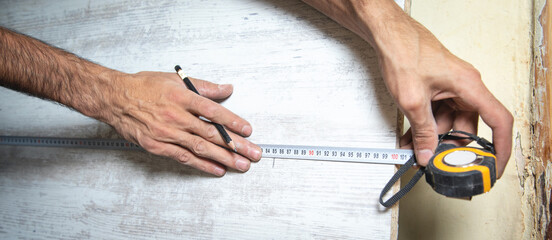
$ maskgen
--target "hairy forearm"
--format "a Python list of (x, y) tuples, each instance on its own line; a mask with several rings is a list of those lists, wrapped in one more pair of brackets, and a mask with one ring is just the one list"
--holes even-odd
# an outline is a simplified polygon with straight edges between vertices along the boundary
[(397, 36), (405, 35), (406, 31), (415, 35), (415, 28), (420, 26), (417, 22), (413, 20), (392, 0), (358, 0), (353, 1), (339, 0), (302, 0), (340, 24), (358, 35), (371, 44), (380, 55), (385, 54), (389, 54), (393, 49), (395, 45), (400, 44), (399, 41), (410, 41), (413, 39), (397, 39)]
[[(424, 27), (405, 13), (393, 0), (302, 0), (358, 35), (372, 45), (378, 56), (382, 72), (385, 79), (398, 79), (398, 81), (386, 81), (386, 85), (391, 92), (399, 92), (400, 82), (404, 82), (406, 75), (411, 75), (432, 66), (422, 65), (427, 61), (418, 61), (421, 52), (432, 52), (432, 54), (423, 57), (441, 62), (445, 55), (450, 55), (447, 49)], [(397, 99), (405, 96), (393, 95)]]
[(75, 109), (86, 115), (103, 120), (102, 109), (107, 109), (109, 93), (113, 91), (113, 83), (121, 73), (101, 66), (35, 39), (0, 27), (0, 85), (35, 96), (56, 101)]
[[(181, 78), (176, 73), (150, 72), (141, 72), (133, 74), (122, 73), (96, 64), (27, 36), (0, 27), (0, 85), (43, 98), (59, 102), (73, 108), (82, 113), (111, 125), (121, 136), (140, 145), (146, 150), (152, 153), (172, 158), (182, 163), (221, 177), (226, 171), (224, 166), (244, 172), (250, 168), (250, 161), (258, 161), (261, 157), (261, 148), (243, 138), (251, 134), (252, 128), (248, 122), (213, 101), (227, 98), (232, 92), (231, 85), (219, 85), (196, 79), (192, 79), (202, 96), (187, 89)], [(234, 153), (220, 147), (228, 143), (217, 133), (217, 128), (196, 116), (202, 116), (214, 122), (221, 124), (228, 130), (235, 145)]]

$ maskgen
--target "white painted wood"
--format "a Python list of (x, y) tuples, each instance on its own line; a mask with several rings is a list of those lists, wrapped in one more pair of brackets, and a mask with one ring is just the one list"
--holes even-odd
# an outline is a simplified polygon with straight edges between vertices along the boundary
[[(222, 104), (252, 122), (254, 132), (251, 140), (258, 143), (394, 148), (396, 141), (397, 110), (380, 77), (374, 52), (367, 43), (300, 1), (275, 0), (183, 1), (67, 1), (0, 1), (0, 24), (40, 39), (109, 67), (128, 72), (147, 70), (172, 71), (175, 64), (180, 64), (190, 76), (217, 82), (234, 84), (235, 94)], [(396, 212), (381, 210), (377, 202), (380, 190), (395, 170), (393, 166), (369, 164), (266, 159), (256, 164), (245, 174), (230, 172), (223, 178), (211, 177), (172, 161), (145, 153), (133, 152), (0, 146), (0, 238), (137, 239), (161, 238), (246, 239), (333, 238), (389, 239), (396, 236)], [(58, 105), (0, 88), (0, 134), (78, 137), (117, 137), (110, 127)]]

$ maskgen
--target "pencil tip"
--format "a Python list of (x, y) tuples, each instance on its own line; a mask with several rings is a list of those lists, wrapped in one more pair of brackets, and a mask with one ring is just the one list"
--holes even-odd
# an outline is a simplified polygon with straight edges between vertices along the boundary
[(183, 69), (178, 65), (177, 64), (174, 68), (176, 71), (177, 73), (180, 69), (181, 70)]
[(228, 144), (228, 145), (233, 151), (237, 153), (237, 149), (234, 143), (232, 142), (234, 141), (230, 141)]

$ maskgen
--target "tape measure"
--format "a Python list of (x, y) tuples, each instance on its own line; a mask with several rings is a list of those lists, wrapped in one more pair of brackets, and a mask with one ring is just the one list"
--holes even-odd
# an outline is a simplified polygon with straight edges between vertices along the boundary
[(330, 161), (351, 162), (365, 163), (386, 164), (403, 164), (414, 155), (413, 154), (412, 150), (400, 149), (361, 148), (335, 147), (309, 146), (283, 145), (275, 145), (259, 144), (263, 151), (262, 156), (270, 158), (296, 159)]
[(42, 137), (33, 137), (11, 136), (0, 136), (0, 145), (25, 146), (48, 147), (80, 148), (95, 149), (120, 150), (144, 150), (139, 145), (120, 139), (97, 139), (75, 138)]
[[(489, 191), (496, 180), (496, 173), (494, 149), (491, 143), (482, 138), (460, 131), (453, 131), (440, 137), (440, 142), (445, 139), (469, 139), (476, 140), (483, 148), (459, 147), (449, 144), (440, 144), (435, 155), (431, 158), (427, 167), (421, 168), (405, 187), (387, 201), (383, 202), (383, 197), (408, 169), (415, 165), (413, 150), (397, 149), (365, 148), (311, 146), (260, 144), (263, 158), (274, 158), (307, 160), (330, 161), (403, 165), (394, 175), (382, 191), (380, 198), (380, 203), (389, 208), (410, 190), (423, 174), (426, 174), (426, 180), (436, 192), (449, 197), (469, 197)], [(51, 147), (119, 150), (144, 150), (139, 145), (120, 139), (96, 139), (74, 138), (39, 137), (0, 136), (0, 145)], [(459, 137), (451, 134), (461, 132), (469, 137)]]
[[(262, 151), (262, 158), (269, 158), (293, 159), (306, 160), (331, 161), (385, 164), (403, 164), (414, 155), (412, 150), (400, 149), (364, 148), (336, 147), (312, 146), (286, 145), (266, 144), (260, 144)], [(79, 148), (115, 150), (145, 150), (138, 145), (121, 139), (97, 139), (75, 138), (41, 137), (0, 136), (0, 145), (25, 146)]]
[(438, 148), (437, 152), (430, 160), (425, 169), (426, 176), (426, 180), (436, 192), (449, 197), (463, 198), (468, 197), (491, 191), (490, 190), (496, 181), (496, 158), (492, 152), (484, 149), (468, 147), (460, 147), (450, 144), (441, 144)]
[[(453, 131), (439, 136), (439, 144), (435, 152), (435, 155), (431, 157), (426, 167), (421, 167), (404, 187), (386, 201), (382, 200), (384, 196), (406, 171), (411, 168), (415, 161), (414, 157), (405, 163), (393, 176), (381, 192), (379, 200), (382, 205), (386, 207), (391, 207), (410, 191), (421, 177), (426, 173), (426, 182), (438, 193), (448, 197), (459, 198), (470, 198), (476, 195), (488, 192), (496, 181), (496, 158), (493, 144), (485, 139), (463, 131)], [(443, 143), (443, 140), (460, 140), (467, 139), (476, 141), (482, 148), (466, 147), (459, 147), (455, 145)], [(453, 135), (460, 134), (465, 136)]]

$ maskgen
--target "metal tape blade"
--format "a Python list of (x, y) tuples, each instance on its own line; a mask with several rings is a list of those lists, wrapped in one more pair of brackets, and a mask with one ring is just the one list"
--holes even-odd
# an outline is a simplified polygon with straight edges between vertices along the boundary
[[(295, 159), (302, 160), (332, 161), (383, 164), (404, 164), (413, 154), (412, 150), (400, 149), (364, 148), (318, 146), (284, 145), (274, 144), (258, 144), (262, 149), (262, 154), (263, 158)], [(124, 150), (144, 150), (140, 146), (122, 139), (98, 139), (76, 138), (44, 137), (3, 136), (0, 136), (0, 145), (23, 146), (50, 147), (80, 148), (95, 149)]]

